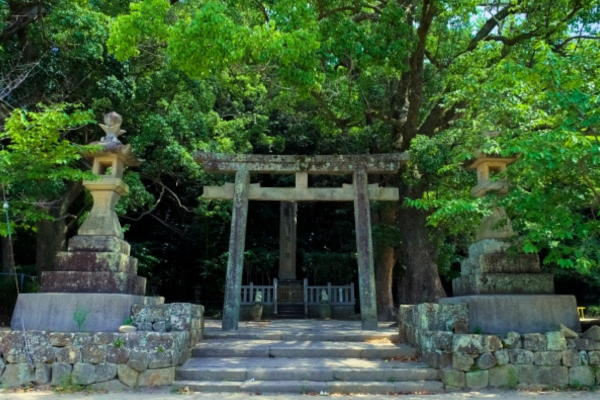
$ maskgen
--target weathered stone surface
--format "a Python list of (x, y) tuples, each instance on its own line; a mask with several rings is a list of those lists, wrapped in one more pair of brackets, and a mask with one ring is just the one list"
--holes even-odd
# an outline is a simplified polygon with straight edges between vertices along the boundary
[(106, 345), (114, 343), (114, 342), (118, 337), (118, 335), (114, 333), (110, 332), (98, 332), (93, 335), (92, 343), (95, 344), (102, 345)]
[(587, 352), (582, 350), (583, 351), (579, 351), (579, 354), (581, 362), (584, 365), (589, 365), (589, 357)]
[(482, 337), (483, 347), (484, 347), (484, 351), (490, 352), (494, 352), (503, 348), (502, 341), (496, 336), (487, 335)]
[(129, 387), (134, 388), (132, 387), (137, 387), (138, 378), (139, 376), (139, 372), (131, 368), (125, 364), (120, 364), (117, 366), (118, 372), (118, 377), (120, 381)]
[(68, 252), (58, 252), (56, 258), (56, 271), (71, 271), (94, 272), (114, 272), (131, 274), (136, 275), (137, 273), (138, 259), (121, 253), (107, 252), (92, 252), (70, 251)]
[(474, 363), (474, 359), (476, 356), (476, 354), (454, 353), (452, 358), (453, 360), (453, 368), (460, 371), (469, 371)]
[(92, 341), (93, 337), (87, 333), (75, 333), (73, 341), (73, 345), (78, 346), (84, 346), (92, 343)]
[(440, 377), (443, 383), (446, 388), (462, 388), (466, 386), (466, 381), (465, 372), (447, 369), (440, 371)]
[(70, 239), (68, 247), (70, 251), (106, 252), (121, 253), (126, 255), (130, 255), (130, 245), (125, 241), (113, 236), (75, 236)]
[(572, 339), (575, 343), (576, 349), (580, 351), (582, 350), (587, 351), (591, 351), (595, 350), (595, 342), (591, 340), (587, 339), (577, 338), (579, 339)]
[(526, 384), (536, 384), (558, 386), (567, 385), (569, 380), (569, 368), (562, 366), (543, 366), (523, 365), (519, 367), (519, 382)]
[[(165, 299), (161, 297), (148, 297), (109, 293), (21, 293), (18, 298), (11, 325), (14, 329), (21, 330), (21, 318), (25, 321), (26, 330), (49, 330), (55, 332), (78, 332), (78, 327), (73, 318), (75, 311), (87, 310), (88, 314), (82, 327), (82, 331), (91, 332), (116, 332), (125, 318), (131, 315), (131, 306), (136, 303), (161, 303)], [(79, 345), (73, 341), (72, 345)], [(60, 314), (54, 311), (61, 310)], [(88, 340), (92, 341), (88, 334)]]
[(482, 255), (489, 254), (505, 254), (507, 249), (510, 247), (510, 243), (498, 240), (492, 239), (487, 239), (485, 240), (478, 241), (470, 245), (468, 250), (469, 254), (469, 257), (475, 259)]
[(576, 308), (577, 304), (574, 296), (560, 295), (524, 295), (512, 294), (510, 295), (483, 295), (461, 296), (441, 299), (439, 304), (467, 304), (469, 313), (468, 317), (471, 327), (480, 327), (483, 333), (490, 334), (504, 334), (510, 332), (526, 333), (555, 331), (561, 323), (575, 331), (581, 331), (581, 326)]
[(578, 351), (573, 349), (568, 349), (562, 352), (562, 364), (565, 366), (570, 367), (577, 366), (581, 365), (581, 359)]
[(41, 292), (46, 293), (109, 293), (128, 294), (141, 296), (145, 296), (146, 280), (147, 279), (136, 275), (119, 272), (103, 272), (71, 271), (43, 271)]
[(559, 351), (543, 351), (534, 353), (534, 364), (536, 365), (547, 366), (560, 365), (563, 356), (563, 352)]
[(156, 369), (170, 367), (174, 365), (173, 360), (173, 350), (163, 350), (163, 352), (159, 351), (149, 353), (149, 364), (148, 368), (152, 369)]
[(113, 380), (117, 375), (117, 364), (109, 363), (103, 363), (96, 366), (96, 382), (103, 382)]
[(453, 340), (453, 345), (452, 350), (456, 353), (471, 353), (469, 354), (484, 353), (484, 348), (481, 335), (454, 335)]
[(35, 366), (34, 383), (37, 385), (45, 385), (49, 383), (51, 379), (51, 369), (52, 369), (51, 365), (43, 363), (37, 363)]
[(537, 273), (541, 272), (539, 258), (538, 254), (511, 254), (493, 253), (491, 254), (483, 254), (475, 258), (469, 258), (470, 263), (461, 264), (461, 275), (476, 274), (501, 273)]
[(446, 350), (452, 350), (452, 340), (453, 336), (452, 332), (443, 331), (435, 331), (432, 336), (433, 341), (435, 349)]
[(583, 338), (595, 341), (600, 341), (600, 326), (591, 326), (587, 331), (583, 333)]
[(119, 392), (124, 391), (128, 389), (128, 387), (122, 383), (119, 379), (115, 379), (110, 381), (97, 383), (90, 385), (89, 388), (94, 391)]
[(106, 345), (106, 362), (108, 363), (123, 364), (128, 362), (129, 356), (129, 350), (121, 346), (121, 347), (117, 346), (113, 344)]
[(413, 317), (415, 325), (420, 329), (424, 330), (437, 331), (456, 331), (456, 324), (460, 321), (468, 321), (468, 310), (466, 305), (462, 304), (449, 304), (443, 305), (435, 303), (423, 303), (416, 306)]
[[(452, 362), (453, 354), (449, 351), (443, 350), (433, 349), (426, 351), (421, 351), (420, 357), (422, 361), (433, 368), (437, 369), (452, 368)], [(173, 365), (177, 364), (174, 361)]]
[(519, 381), (519, 371), (517, 366), (511, 365), (504, 365), (495, 367), (489, 370), (489, 386), (494, 387), (506, 388), (515, 389)]
[(561, 351), (566, 350), (567, 346), (565, 337), (561, 331), (550, 332), (546, 333), (547, 345), (547, 351)]
[(54, 386), (65, 385), (71, 375), (72, 371), (72, 367), (69, 363), (57, 362), (52, 364), (52, 374), (51, 385)]
[(567, 349), (575, 349), (577, 348), (576, 343), (574, 339), (566, 339), (567, 345)]
[(30, 385), (35, 379), (34, 370), (29, 368), (28, 364), (24, 363), (17, 364), (10, 364), (6, 365), (5, 371), (2, 375), (1, 385), (4, 387), (9, 388), (17, 387), (25, 385)]
[(149, 356), (148, 352), (144, 351), (136, 350), (132, 350), (129, 354), (129, 360), (127, 363), (128, 366), (139, 372), (143, 372), (148, 368), (149, 362)]
[(509, 351), (510, 363), (515, 364), (533, 364), (534, 360), (534, 352), (524, 349), (510, 349)]
[(595, 366), (600, 365), (600, 351), (592, 351), (588, 353), (589, 361), (589, 365)]
[(6, 365), (1, 356), (0, 358), (0, 380), (1, 378), (3, 373), (4, 373), (6, 366)]
[(77, 362), (81, 361), (81, 352), (79, 347), (73, 346), (67, 346), (62, 348), (61, 348), (56, 351), (56, 360), (61, 363), (74, 364)]
[(588, 366), (577, 366), (569, 369), (569, 384), (572, 386), (590, 386), (595, 385), (595, 377), (593, 376), (591, 368)]
[(53, 363), (56, 359), (56, 351), (54, 347), (50, 346), (46, 346), (42, 345), (43, 346), (34, 346), (30, 347), (30, 354), (34, 362), (47, 363)]
[(147, 322), (137, 323), (137, 330), (141, 332), (143, 332), (152, 331), (153, 329), (152, 323)]
[(3, 352), (2, 351), (3, 356), (7, 363), (12, 364), (25, 363), (27, 362), (27, 358), (25, 354), (24, 347), (22, 348), (12, 348), (7, 351)]
[(87, 345), (81, 348), (81, 356), (83, 363), (98, 364), (105, 362), (106, 352), (106, 346), (100, 345), (90, 344), (92, 345)]
[(525, 350), (536, 351), (534, 352), (541, 351), (546, 351), (547, 347), (547, 340), (545, 335), (537, 333), (527, 334), (523, 335), (523, 347)]
[(510, 350), (506, 349), (502, 350), (499, 350), (494, 353), (498, 365), (505, 365), (509, 363), (510, 361)]
[(566, 325), (561, 324), (559, 329), (560, 331), (563, 335), (565, 339), (574, 339), (579, 337), (577, 333), (565, 326)]
[(64, 347), (73, 345), (74, 334), (75, 333), (53, 332), (49, 334), (49, 341), (52, 346), (57, 347)]
[(516, 332), (508, 332), (505, 337), (503, 341), (504, 347), (508, 349), (518, 348), (522, 348), (522, 343), (520, 334)]
[(72, 375), (71, 375), (73, 383), (83, 385), (90, 385), (96, 381), (96, 369), (94, 365), (87, 363), (79, 362), (74, 364), (73, 368)]
[(491, 368), (495, 366), (497, 363), (496, 357), (491, 353), (485, 353), (483, 354), (477, 358), (476, 363), (477, 367), (481, 369), (482, 370), (486, 370)]
[(522, 274), (500, 273), (492, 274), (476, 274), (462, 276), (453, 280), (452, 284), (454, 296), (463, 296), (483, 294), (552, 294), (554, 293), (554, 284), (552, 274), (536, 273)]
[(156, 332), (166, 332), (166, 323), (165, 321), (161, 321), (153, 324), (152, 325), (152, 330)]
[(140, 387), (147, 387), (168, 386), (172, 384), (174, 380), (175, 372), (174, 366), (169, 368), (155, 369), (149, 369), (139, 374), (138, 385)]
[(489, 373), (486, 369), (482, 371), (478, 371), (466, 372), (466, 387), (470, 389), (480, 389), (484, 388), (488, 386), (489, 378)]

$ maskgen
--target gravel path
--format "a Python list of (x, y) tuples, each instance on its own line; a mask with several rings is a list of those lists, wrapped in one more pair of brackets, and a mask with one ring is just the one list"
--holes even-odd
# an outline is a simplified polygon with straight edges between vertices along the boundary
[[(207, 400), (211, 399), (228, 400), (234, 400), (256, 398), (256, 395), (242, 394), (217, 394), (213, 393), (207, 394), (198, 393), (184, 394), (173, 393), (165, 388), (155, 390), (142, 390), (130, 392), (101, 394), (89, 393), (64, 394), (60, 395), (47, 391), (14, 392), (0, 391), (0, 399), (5, 400), (70, 400), (75, 399), (98, 400), (175, 400), (190, 399)], [(355, 396), (342, 395), (328, 396), (337, 400), (351, 399), (362, 400), (384, 400), (398, 397), (404, 400), (515, 400), (537, 399), (541, 400), (552, 399), (600, 399), (599, 392), (571, 391), (558, 392), (550, 391), (540, 392), (491, 390), (476, 392), (460, 392), (443, 394), (418, 396), (414, 395), (390, 396), (355, 395)], [(258, 398), (265, 398), (269, 400), (306, 400), (313, 399), (318, 396), (290, 395), (263, 395)]]

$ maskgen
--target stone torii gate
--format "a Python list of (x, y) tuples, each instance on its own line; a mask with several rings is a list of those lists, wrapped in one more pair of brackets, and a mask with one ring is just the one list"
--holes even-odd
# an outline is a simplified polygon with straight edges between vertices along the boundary
[[(369, 330), (377, 329), (377, 313), (374, 272), (373, 249), (371, 233), (370, 201), (399, 201), (398, 188), (380, 187), (376, 184), (368, 184), (368, 174), (392, 174), (397, 173), (401, 165), (407, 161), (407, 155), (403, 154), (320, 156), (269, 155), (238, 155), (203, 153), (195, 153), (195, 161), (202, 164), (206, 172), (235, 174), (235, 183), (217, 187), (210, 186), (204, 187), (203, 197), (209, 199), (230, 199), (234, 201), (231, 226), (222, 330), (238, 330), (246, 225), (249, 200), (274, 201), (354, 201), (362, 329)], [(257, 184), (250, 184), (250, 173), (273, 174), (296, 174), (296, 187), (274, 187), (264, 188)], [(353, 175), (353, 185), (345, 185), (341, 188), (308, 188), (308, 174)]]

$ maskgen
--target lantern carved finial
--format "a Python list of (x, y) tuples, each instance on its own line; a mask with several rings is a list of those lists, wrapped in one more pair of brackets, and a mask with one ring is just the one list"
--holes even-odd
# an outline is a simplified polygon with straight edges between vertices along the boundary
[(113, 111), (104, 115), (104, 124), (99, 124), (106, 134), (106, 136), (101, 138), (101, 142), (121, 143), (117, 137), (121, 135), (127, 131), (120, 129), (122, 122), (122, 117), (117, 113)]

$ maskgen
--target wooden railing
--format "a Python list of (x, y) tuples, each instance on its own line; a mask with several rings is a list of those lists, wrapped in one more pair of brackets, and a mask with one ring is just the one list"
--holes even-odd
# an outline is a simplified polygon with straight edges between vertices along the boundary
[[(328, 296), (330, 305), (355, 305), (355, 299), (354, 284), (350, 284), (343, 286), (334, 286), (329, 283), (325, 286), (308, 286), (308, 280), (304, 278), (303, 286), (304, 304), (305, 314), (308, 314), (308, 305), (317, 305), (321, 303), (322, 291), (325, 290)], [(262, 303), (266, 305), (274, 305), (274, 313), (277, 314), (277, 308), (278, 300), (277, 296), (278, 280), (273, 278), (273, 285), (253, 285), (253, 284), (242, 286), (241, 291), (241, 305), (253, 305), (257, 291), (262, 291)]]

